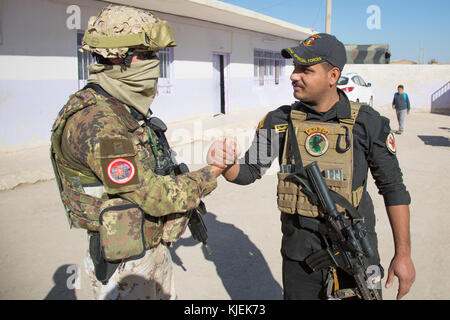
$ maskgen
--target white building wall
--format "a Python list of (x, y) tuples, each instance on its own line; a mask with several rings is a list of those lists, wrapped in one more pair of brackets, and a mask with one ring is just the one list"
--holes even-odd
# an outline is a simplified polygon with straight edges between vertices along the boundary
[[(66, 25), (66, 21), (69, 16), (66, 12), (67, 8), (70, 4), (62, 1), (34, 0), (2, 0), (1, 13), (1, 24), (2, 41), (0, 48), (0, 151), (6, 151), (41, 145), (49, 143), (50, 130), (57, 113), (67, 100), (69, 95), (78, 90), (77, 73), (76, 30), (69, 30)], [(102, 5), (100, 2), (80, 0), (75, 2), (80, 6), (83, 13), (81, 17), (81, 25), (87, 25), (88, 15), (94, 15)]]
[[(0, 47), (0, 121), (2, 128), (0, 132), (0, 150), (6, 151), (48, 144), (51, 126), (58, 112), (70, 95), (78, 89), (76, 38), (77, 30), (68, 30), (67, 23), (72, 13), (66, 10), (72, 4), (78, 5), (81, 10), (80, 28), (85, 29), (89, 17), (96, 14), (106, 3), (93, 0), (74, 0), (70, 2), (45, 0), (2, 0), (2, 41)], [(272, 106), (276, 106), (293, 101), (289, 77), (292, 68), (287, 66), (279, 85), (269, 84), (260, 86), (253, 76), (253, 56), (254, 48), (278, 51), (288, 46), (297, 45), (296, 41), (184, 17), (160, 13), (154, 13), (161, 19), (168, 20), (174, 29), (177, 45), (174, 51), (174, 61), (172, 67), (172, 92), (168, 94), (159, 94), (151, 107), (154, 113), (165, 121), (170, 121), (202, 115), (213, 115), (217, 109), (218, 85), (213, 66), (213, 51), (229, 54), (230, 60), (226, 70), (226, 113), (234, 112), (245, 109)]]
[(279, 51), (283, 48), (296, 45), (297, 41), (275, 37), (245, 30), (192, 19), (159, 13), (158, 17), (169, 21), (174, 30), (177, 46), (174, 50), (174, 85), (172, 94), (161, 94), (155, 100), (151, 109), (165, 120), (169, 121), (204, 114), (214, 114), (218, 100), (218, 82), (214, 77), (213, 58), (213, 53), (220, 53), (229, 54), (230, 60), (226, 70), (226, 113), (234, 112), (245, 109), (280, 105), (292, 101), (292, 91), (289, 78), (292, 68), (288, 63), (278, 85), (267, 84), (261, 87), (254, 78), (254, 48)]
[(434, 92), (438, 90), (450, 80), (450, 65), (411, 65), (389, 64), (349, 64), (344, 67), (343, 73), (359, 73), (366, 81), (371, 83), (374, 95), (374, 107), (376, 108), (392, 106), (393, 97), (398, 85), (402, 84), (406, 92), (409, 96), (412, 110), (422, 112), (430, 112), (431, 106), (431, 97)]

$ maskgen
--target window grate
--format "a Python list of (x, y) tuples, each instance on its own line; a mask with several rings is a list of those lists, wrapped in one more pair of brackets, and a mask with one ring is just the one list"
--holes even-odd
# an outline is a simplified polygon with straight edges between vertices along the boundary
[(261, 87), (266, 84), (273, 84), (278, 85), (280, 82), (280, 77), (284, 75), (285, 61), (279, 52), (266, 50), (262, 49), (254, 49), (254, 77)]
[[(172, 77), (173, 71), (174, 51), (172, 47), (168, 48), (164, 48), (159, 50), (157, 54), (160, 60), (160, 77), (158, 81), (158, 93), (164, 94), (168, 94), (172, 93)], [(89, 77), (89, 73), (88, 66), (93, 63), (95, 63), (95, 60), (90, 52), (81, 51), (82, 41), (84, 34), (84, 30), (77, 30), (77, 49), (78, 71), (78, 89), (82, 89), (87, 83)]]
[(174, 49), (171, 47), (165, 48), (159, 50), (157, 54), (160, 60), (160, 77), (158, 81), (158, 93), (163, 94), (171, 94), (173, 86), (172, 81), (174, 54)]
[(81, 51), (82, 44), (82, 40), (84, 35), (84, 31), (80, 30), (77, 33), (77, 47), (78, 69), (78, 89), (82, 89), (87, 83), (87, 82), (89, 75), (88, 66), (94, 62), (94, 60), (90, 52), (85, 51)]

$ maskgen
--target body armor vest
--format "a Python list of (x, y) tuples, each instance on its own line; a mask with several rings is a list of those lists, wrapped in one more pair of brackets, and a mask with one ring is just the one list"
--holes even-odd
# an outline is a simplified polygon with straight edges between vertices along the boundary
[[(323, 171), (325, 182), (330, 189), (337, 192), (349, 201), (354, 207), (358, 206), (364, 190), (364, 185), (352, 192), (353, 166), (353, 137), (352, 130), (361, 104), (351, 102), (351, 118), (345, 119), (339, 119), (339, 123), (330, 123), (314, 121), (306, 121), (307, 113), (291, 109), (291, 124), (294, 130), (302, 161), (304, 166), (314, 161), (318, 162), (319, 168)], [(292, 145), (288, 130), (286, 135), (280, 171), (278, 175), (277, 200), (278, 207), (281, 212), (289, 214), (297, 214), (308, 217), (322, 217), (323, 215), (315, 205), (311, 204), (307, 196), (302, 192), (299, 183), (291, 180), (285, 181), (286, 177), (291, 174), (295, 163)], [(339, 211), (345, 210), (337, 205)]]
[[(149, 129), (156, 138), (155, 132), (145, 125), (141, 125), (131, 115), (122, 104), (107, 99), (95, 93), (93, 89), (88, 88), (80, 91), (71, 96), (68, 102), (60, 112), (52, 128), (51, 147), (51, 158), (62, 201), (64, 205), (70, 225), (90, 231), (101, 231), (101, 224), (100, 217), (103, 212), (108, 211), (108, 215), (111, 215), (111, 207), (119, 208), (129, 207), (131, 203), (114, 195), (107, 194), (102, 184), (90, 169), (75, 163), (66, 157), (62, 150), (62, 138), (65, 125), (70, 116), (83, 109), (95, 105), (110, 108), (128, 130), (128, 137), (134, 146), (135, 152), (129, 156), (134, 156), (142, 162), (145, 170), (153, 170), (155, 166), (155, 158), (150, 150), (150, 139), (147, 132)], [(184, 231), (189, 217), (178, 214), (172, 214), (162, 217), (153, 217), (146, 213), (142, 228), (144, 248), (148, 249), (157, 246), (161, 240), (168, 242), (176, 241)], [(130, 209), (135, 215), (137, 205)], [(172, 227), (176, 227), (178, 232), (174, 232)]]

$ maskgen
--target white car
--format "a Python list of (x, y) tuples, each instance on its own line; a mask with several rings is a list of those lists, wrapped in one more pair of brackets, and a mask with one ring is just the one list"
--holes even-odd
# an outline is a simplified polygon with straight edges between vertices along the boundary
[(345, 92), (350, 101), (354, 101), (356, 102), (368, 104), (369, 106), (373, 107), (373, 92), (371, 87), (371, 83), (366, 83), (363, 78), (359, 75), (355, 73), (347, 73), (342, 75), (338, 81), (337, 87)]

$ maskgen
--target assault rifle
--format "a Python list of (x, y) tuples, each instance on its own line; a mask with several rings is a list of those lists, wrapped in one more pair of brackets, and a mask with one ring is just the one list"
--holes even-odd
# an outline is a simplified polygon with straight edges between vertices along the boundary
[[(366, 236), (367, 232), (363, 224), (364, 219), (359, 214), (356, 210), (347, 200), (337, 193), (329, 189), (326, 185), (316, 161), (289, 175), (287, 179), (293, 179), (299, 182), (303, 187), (301, 191), (306, 194), (312, 203), (320, 208), (324, 214), (324, 222), (317, 219), (300, 219), (301, 226), (319, 233), (324, 241), (326, 247), (319, 251), (313, 253), (306, 258), (305, 262), (314, 272), (331, 267), (338, 267), (342, 269), (354, 278), (357, 286), (357, 293), (363, 300), (381, 300), (381, 296), (372, 283), (370, 283), (367, 271), (368, 264), (367, 259), (375, 254)], [(337, 203), (346, 210), (351, 218), (346, 218), (343, 212), (338, 212), (336, 205)]]
[[(211, 254), (211, 250), (207, 244), (208, 235), (207, 233), (207, 229), (204, 223), (203, 219), (201, 215), (207, 213), (206, 205), (202, 202), (204, 201), (200, 201), (199, 205), (196, 209), (191, 210), (190, 217), (188, 224), (189, 229), (194, 239), (202, 243), (205, 249), (210, 256)], [(189, 172), (187, 165), (183, 163), (178, 166), (178, 170), (177, 174), (181, 174)]]
[[(167, 175), (173, 172), (177, 175), (188, 173), (189, 169), (186, 164), (183, 163), (177, 164), (175, 159), (172, 154), (170, 147), (165, 135), (167, 128), (163, 121), (156, 117), (153, 117), (147, 120), (147, 124), (154, 130), (158, 137), (158, 142), (154, 141), (151, 136), (151, 142), (156, 150), (160, 150), (161, 154), (154, 151), (154, 155), (156, 160), (156, 164), (155, 173), (162, 175)], [(188, 224), (191, 233), (194, 239), (202, 243), (209, 256), (211, 254), (211, 250), (207, 244), (208, 235), (207, 233), (207, 229), (202, 218), (201, 214), (206, 214), (207, 210), (203, 201), (200, 201), (199, 206), (196, 208), (189, 211), (190, 217)]]

